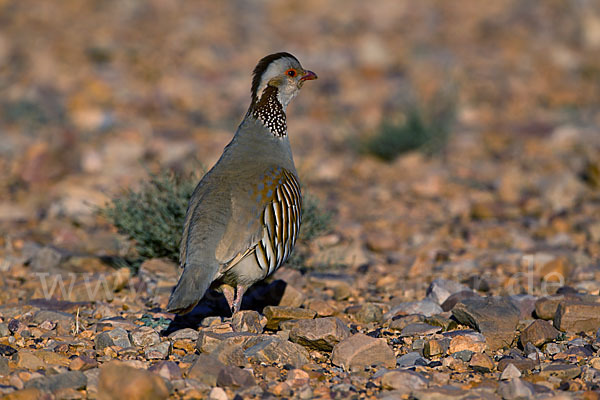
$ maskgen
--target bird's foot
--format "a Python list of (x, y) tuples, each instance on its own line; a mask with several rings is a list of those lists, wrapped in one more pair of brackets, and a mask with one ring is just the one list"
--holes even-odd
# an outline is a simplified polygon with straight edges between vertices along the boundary
[(238, 285), (236, 289), (236, 294), (232, 309), (232, 315), (240, 311), (243, 295), (245, 291), (245, 287), (240, 285)]
[(228, 285), (223, 285), (222, 288), (222, 292), (228, 304), (229, 308), (233, 314), (235, 299), (235, 293), (233, 287), (232, 287)]

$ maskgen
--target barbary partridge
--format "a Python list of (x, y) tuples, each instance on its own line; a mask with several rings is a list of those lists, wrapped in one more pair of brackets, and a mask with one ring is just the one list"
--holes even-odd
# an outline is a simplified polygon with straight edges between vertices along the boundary
[(201, 180), (195, 189), (188, 205), (180, 248), (180, 262), (184, 270), (168, 302), (167, 310), (181, 315), (191, 311), (210, 287), (221, 288), (232, 312), (239, 311), (243, 295), (247, 288), (276, 271), (290, 256), (299, 232), (302, 213), (302, 196), (288, 136), (285, 111), (289, 103), (297, 94), (305, 81), (316, 79), (316, 74), (303, 68), (297, 59), (289, 53), (281, 52), (269, 55), (260, 60), (253, 72), (250, 107), (232, 139), (215, 165)]

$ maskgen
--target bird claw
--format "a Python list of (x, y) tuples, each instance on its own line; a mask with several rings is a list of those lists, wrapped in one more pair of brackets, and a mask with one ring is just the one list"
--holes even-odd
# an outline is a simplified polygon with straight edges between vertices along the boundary
[(238, 285), (236, 289), (236, 294), (235, 299), (233, 303), (233, 306), (232, 315), (240, 311), (243, 295), (245, 291), (245, 287)]
[(240, 311), (241, 303), (237, 298), (234, 302), (232, 309), (231, 307), (231, 311), (232, 315), (233, 315)]
[(236, 313), (240, 311), (243, 295), (246, 289), (242, 286), (238, 285), (235, 291), (231, 286), (227, 285), (222, 285), (222, 291), (227, 301), (229, 308), (231, 312), (232, 316)]
[(234, 296), (236, 296), (232, 287), (227, 285), (223, 285), (222, 288), (222, 292), (228, 304), (229, 308), (232, 312), (233, 315), (234, 304), (235, 302)]

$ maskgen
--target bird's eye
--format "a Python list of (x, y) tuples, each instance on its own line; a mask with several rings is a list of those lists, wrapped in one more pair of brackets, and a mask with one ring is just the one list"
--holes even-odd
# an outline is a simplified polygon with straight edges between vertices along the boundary
[(296, 70), (292, 69), (288, 69), (286, 72), (287, 75), (291, 77), (295, 77), (296, 75)]

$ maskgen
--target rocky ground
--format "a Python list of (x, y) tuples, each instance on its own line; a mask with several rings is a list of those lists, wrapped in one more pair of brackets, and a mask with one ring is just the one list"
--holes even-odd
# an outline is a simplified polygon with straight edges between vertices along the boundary
[[(408, 2), (316, 1), (288, 3), (120, 1), (93, 3), (65, 0), (57, 4), (0, 0), (0, 324), (0, 393), (11, 399), (313, 398), (452, 399), (600, 398), (600, 10), (594, 2), (448, 1)], [(295, 158), (304, 186), (335, 214), (331, 231), (308, 244), (311, 254), (302, 271), (283, 267), (271, 279), (255, 286), (244, 300), (243, 311), (231, 317), (220, 294), (212, 293), (184, 319), (162, 311), (180, 272), (174, 263), (160, 259), (145, 259), (138, 271), (116, 264), (134, 251), (131, 243), (93, 211), (126, 187), (137, 187), (150, 171), (170, 169), (189, 174), (215, 162), (247, 107), (251, 68), (265, 53), (284, 49), (292, 52), (320, 78), (307, 84), (288, 112), (288, 122)], [(417, 97), (429, 103), (450, 86), (455, 91), (457, 119), (445, 150), (431, 157), (411, 151), (388, 163), (357, 150), (356, 143), (377, 131), (380, 121), (402, 119), (401, 109)]]

